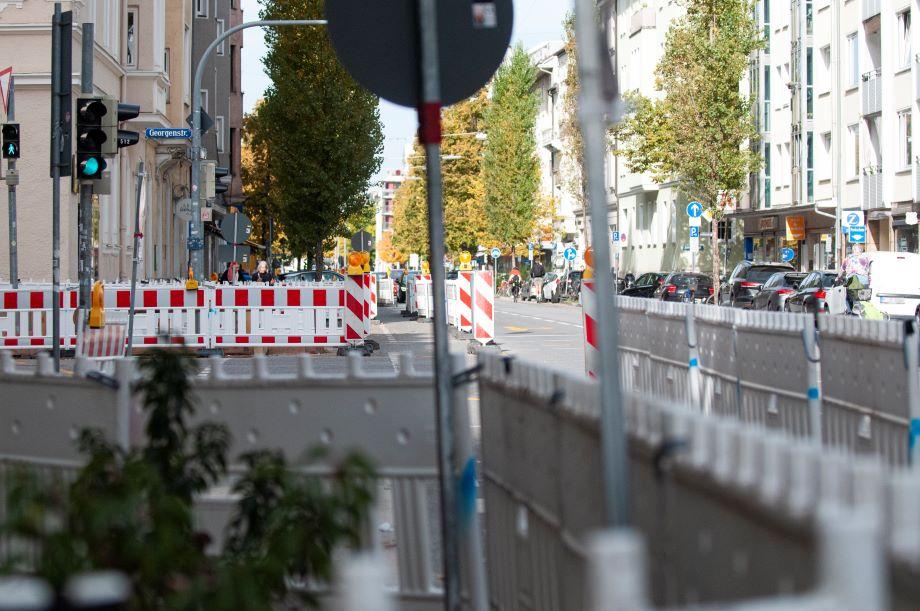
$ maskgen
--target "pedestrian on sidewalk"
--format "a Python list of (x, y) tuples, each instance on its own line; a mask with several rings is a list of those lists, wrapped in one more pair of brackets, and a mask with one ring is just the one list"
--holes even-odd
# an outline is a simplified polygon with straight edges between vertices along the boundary
[(267, 261), (261, 260), (258, 264), (256, 269), (252, 276), (252, 281), (255, 282), (274, 284), (275, 279), (269, 269)]

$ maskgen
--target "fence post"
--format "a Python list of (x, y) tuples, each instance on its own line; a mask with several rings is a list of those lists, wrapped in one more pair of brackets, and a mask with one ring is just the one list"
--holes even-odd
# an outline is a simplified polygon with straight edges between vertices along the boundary
[(807, 399), (811, 437), (814, 442), (820, 446), (823, 440), (822, 425), (822, 393), (821, 382), (820, 349), (818, 337), (818, 329), (816, 316), (806, 316), (802, 335), (804, 352), (807, 363)]
[(129, 357), (115, 360), (115, 374), (118, 382), (116, 407), (117, 440), (120, 447), (126, 451), (130, 450), (131, 442), (132, 394), (132, 386), (134, 381), (135, 365), (133, 358)]
[(920, 370), (918, 370), (918, 352), (920, 352), (920, 343), (918, 343), (918, 322), (912, 319), (906, 322), (904, 333), (904, 357), (906, 373), (908, 377), (907, 384), (907, 391), (909, 422), (909, 462), (912, 467), (917, 466), (920, 457), (917, 439), (920, 434)]
[(596, 379), (599, 368), (600, 353), (598, 348), (597, 339), (597, 299), (594, 280), (590, 279), (583, 279), (581, 295), (582, 303), (585, 362), (585, 372), (589, 378)]
[[(697, 335), (695, 316), (695, 304), (691, 303), (686, 305), (685, 316), (685, 321), (688, 349), (688, 368), (689, 400), (691, 405), (698, 410), (702, 409), (701, 392), (701, 383), (700, 360), (699, 345)], [(707, 407), (706, 411), (707, 415), (710, 410)]]
[(592, 611), (607, 611), (616, 609), (632, 611), (644, 611), (650, 608), (647, 590), (646, 561), (646, 551), (642, 538), (636, 531), (624, 529), (620, 530), (605, 531), (595, 534), (589, 542), (587, 580), (588, 608)]

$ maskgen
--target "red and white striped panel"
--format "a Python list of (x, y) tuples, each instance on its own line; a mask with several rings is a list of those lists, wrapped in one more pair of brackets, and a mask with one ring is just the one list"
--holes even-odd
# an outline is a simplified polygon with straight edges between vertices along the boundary
[[(0, 289), (0, 348), (13, 349), (17, 348), (30, 349), (51, 348), (53, 344), (52, 328), (53, 295), (51, 288), (23, 286), (17, 289)], [(61, 288), (59, 296), (60, 314), (60, 346), (65, 347), (76, 346), (76, 330), (73, 313), (78, 303), (78, 289), (74, 287)]]
[(342, 288), (334, 286), (322, 286), (318, 287), (302, 286), (279, 286), (267, 287), (263, 285), (242, 287), (226, 285), (214, 287), (214, 297), (213, 306), (218, 309), (237, 308), (262, 309), (267, 308), (281, 309), (290, 308), (335, 308), (344, 306)]
[(597, 342), (597, 311), (598, 305), (594, 279), (582, 281), (581, 297), (583, 312), (585, 364), (586, 374), (592, 378), (596, 378), (600, 355)]
[(109, 324), (102, 328), (96, 329), (87, 329), (84, 334), (81, 355), (86, 357), (98, 359), (110, 359), (124, 356), (126, 341), (126, 326), (122, 324)]
[(431, 274), (419, 274), (414, 277), (415, 287), (416, 311), (419, 317), (428, 318), (433, 318), (433, 303)]
[(363, 335), (366, 339), (370, 334), (371, 308), (370, 296), (371, 298), (370, 283), (370, 274), (366, 273), (362, 277), (363, 289), (363, 302), (364, 308), (363, 331)]
[(370, 318), (374, 319), (378, 317), (378, 277), (374, 274), (369, 274), (368, 276), (370, 284), (369, 287), (370, 311)]
[(350, 275), (346, 277), (344, 324), (345, 336), (346, 341), (352, 344), (362, 344), (364, 337), (365, 303), (365, 296), (364, 274), (359, 275)]
[(458, 310), (458, 327), (461, 331), (468, 332), (472, 331), (473, 319), (472, 296), (473, 271), (462, 271), (458, 273), (457, 281), (458, 297), (456, 306)]
[[(152, 288), (140, 287), (136, 289), (136, 302), (135, 306), (137, 310), (156, 309), (189, 309), (206, 307), (206, 291), (204, 287), (194, 290), (187, 290), (173, 286)], [(107, 310), (130, 310), (130, 289), (122, 286), (117, 287), (106, 285), (104, 289), (104, 305)]]
[[(21, 288), (14, 290), (3, 290), (0, 300), (0, 311), (51, 310), (53, 302), (52, 292), (50, 288), (35, 289)], [(71, 310), (76, 309), (78, 302), (78, 288), (62, 288), (59, 297), (59, 302), (61, 310)]]
[(473, 284), (473, 319), (474, 339), (485, 345), (494, 343), (495, 332), (494, 319), (494, 278), (491, 271), (479, 271), (475, 273)]

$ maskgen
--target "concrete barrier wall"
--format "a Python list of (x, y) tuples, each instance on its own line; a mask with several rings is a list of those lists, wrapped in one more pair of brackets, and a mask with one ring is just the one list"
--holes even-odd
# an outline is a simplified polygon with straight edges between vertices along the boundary
[[(911, 584), (920, 552), (920, 476), (839, 450), (819, 448), (809, 441), (739, 423), (736, 419), (704, 415), (686, 405), (631, 393), (625, 397), (630, 446), (631, 505), (633, 524), (646, 540), (650, 564), (649, 590), (656, 605), (722, 603), (808, 592), (817, 584), (819, 550), (816, 522), (820, 507), (834, 504), (847, 512), (872, 514), (882, 523), (880, 546), (885, 549), (885, 572), (892, 577), (886, 591), (894, 608), (915, 608), (917, 588)], [(487, 522), (487, 563), (491, 568), (491, 601), (495, 608), (512, 609), (539, 598), (542, 609), (591, 609), (584, 597), (587, 543), (591, 534), (601, 528), (604, 504), (596, 386), (592, 381), (578, 380), (519, 361), (481, 353), (482, 460)]]

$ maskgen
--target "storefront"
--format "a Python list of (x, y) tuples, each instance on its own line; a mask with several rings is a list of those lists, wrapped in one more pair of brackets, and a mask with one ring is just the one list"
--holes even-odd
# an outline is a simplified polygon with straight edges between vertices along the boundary
[(749, 260), (776, 262), (782, 260), (782, 252), (784, 248), (792, 248), (794, 255), (791, 263), (804, 272), (819, 269), (831, 269), (835, 268), (833, 236), (835, 229), (835, 220), (832, 216), (822, 212), (817, 212), (813, 206), (773, 210), (765, 210), (741, 212), (733, 216), (744, 221), (745, 255)]

